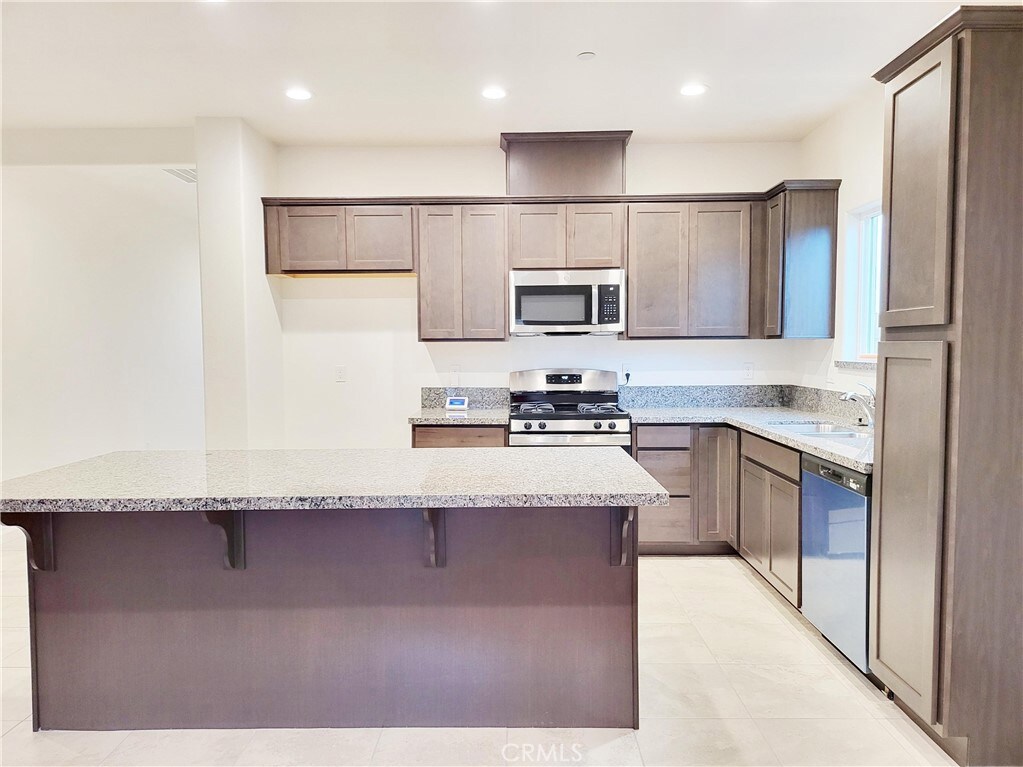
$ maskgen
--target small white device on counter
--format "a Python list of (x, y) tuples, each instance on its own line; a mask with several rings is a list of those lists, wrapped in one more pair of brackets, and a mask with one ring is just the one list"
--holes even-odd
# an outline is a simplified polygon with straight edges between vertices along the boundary
[(449, 411), (467, 411), (468, 407), (468, 401), (466, 396), (448, 396), (446, 399), (445, 409)]

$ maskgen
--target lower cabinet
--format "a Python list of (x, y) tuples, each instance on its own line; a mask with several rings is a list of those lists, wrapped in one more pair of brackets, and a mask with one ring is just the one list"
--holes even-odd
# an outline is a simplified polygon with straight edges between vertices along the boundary
[(503, 447), (507, 445), (505, 426), (412, 426), (412, 448), (449, 448), (472, 447)]
[(670, 494), (669, 505), (665, 507), (640, 507), (638, 529), (640, 552), (649, 554), (692, 553), (726, 551), (729, 543), (734, 547), (737, 506), (737, 432), (727, 427), (643, 425), (636, 427), (634, 457)]
[(777, 590), (797, 608), (800, 604), (800, 485), (752, 461), (744, 455), (740, 465), (739, 554)]

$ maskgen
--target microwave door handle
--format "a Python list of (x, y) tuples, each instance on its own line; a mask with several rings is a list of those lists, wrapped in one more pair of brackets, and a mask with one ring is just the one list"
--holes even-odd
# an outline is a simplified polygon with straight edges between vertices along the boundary
[(591, 325), (596, 327), (599, 323), (599, 284), (593, 284), (592, 287), (591, 312)]

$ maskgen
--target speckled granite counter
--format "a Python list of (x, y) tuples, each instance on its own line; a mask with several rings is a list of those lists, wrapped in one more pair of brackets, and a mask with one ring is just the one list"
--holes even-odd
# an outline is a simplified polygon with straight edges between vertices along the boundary
[(409, 417), (408, 422), (412, 425), (506, 425), (509, 421), (509, 408), (506, 406), (502, 408), (488, 409), (472, 409), (465, 411), (447, 411), (443, 408), (422, 408), (419, 413)]
[(749, 408), (726, 407), (722, 408), (633, 408), (629, 410), (634, 424), (662, 424), (721, 423), (758, 435), (800, 451), (864, 473), (871, 473), (873, 466), (873, 438), (858, 444), (851, 444), (842, 440), (822, 437), (807, 437), (787, 431), (774, 422), (785, 421), (836, 421), (834, 417), (824, 414), (781, 407)]
[(263, 450), (202, 452), (172, 451), (117, 452), (3, 482), (0, 509), (5, 512), (152, 511), (302, 509), (627, 506), (667, 504), (667, 492), (619, 448), (467, 448), (454, 453), (440, 449), (303, 450)]
[[(805, 437), (786, 430), (770, 422), (783, 421), (843, 421), (832, 414), (800, 410), (784, 407), (672, 407), (650, 408), (632, 406), (628, 408), (634, 424), (684, 424), (717, 423), (730, 425), (804, 452), (864, 473), (871, 473), (873, 466), (873, 440), (850, 442), (822, 437)], [(425, 408), (408, 420), (411, 425), (505, 425), (509, 421), (507, 409), (469, 410), (467, 418), (449, 417), (442, 408)]]

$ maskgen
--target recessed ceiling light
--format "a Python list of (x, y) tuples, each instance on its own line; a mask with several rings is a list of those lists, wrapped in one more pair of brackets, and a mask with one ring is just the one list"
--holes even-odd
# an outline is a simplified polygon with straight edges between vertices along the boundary
[(310, 91), (301, 87), (291, 87), (286, 92), (286, 96), (294, 100), (307, 100), (311, 99), (312, 95)]
[(591, 60), (595, 58), (597, 54), (592, 51), (583, 51), (577, 54), (577, 59), (585, 61)]
[(685, 96), (696, 96), (704, 94), (708, 89), (706, 84), (695, 82), (685, 84), (680, 90), (680, 93)]
[(483, 89), (482, 94), (483, 97), (488, 99), (495, 100), (504, 98), (506, 95), (505, 89), (497, 85), (490, 85)]

